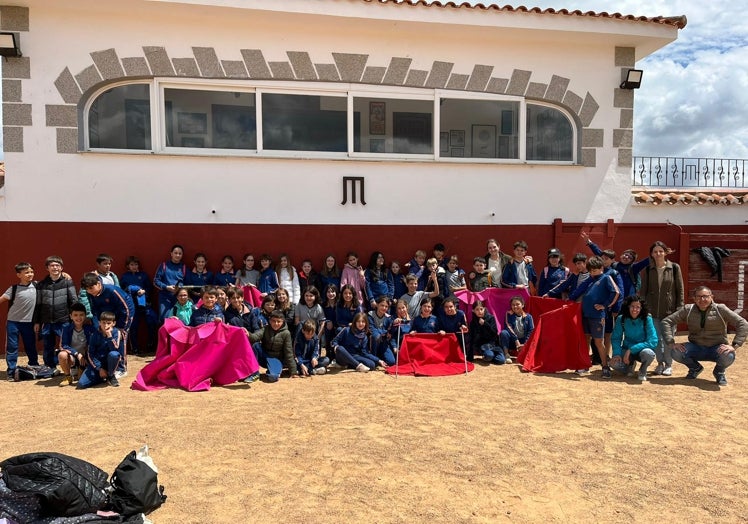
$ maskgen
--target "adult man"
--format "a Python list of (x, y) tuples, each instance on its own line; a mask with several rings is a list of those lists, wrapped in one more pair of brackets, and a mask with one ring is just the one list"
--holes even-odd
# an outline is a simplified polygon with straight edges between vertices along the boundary
[[(689, 367), (686, 379), (695, 379), (704, 369), (699, 361), (712, 361), (716, 363), (713, 373), (718, 385), (727, 386), (725, 371), (735, 360), (735, 350), (743, 344), (748, 334), (748, 322), (723, 304), (714, 304), (712, 292), (707, 286), (699, 286), (695, 291), (694, 298), (695, 304), (687, 305), (663, 319), (663, 336), (666, 347), (672, 348), (673, 359)], [(680, 322), (687, 322), (689, 334), (687, 344), (674, 344), (674, 334)], [(727, 325), (731, 325), (737, 330), (731, 345), (727, 344)]]

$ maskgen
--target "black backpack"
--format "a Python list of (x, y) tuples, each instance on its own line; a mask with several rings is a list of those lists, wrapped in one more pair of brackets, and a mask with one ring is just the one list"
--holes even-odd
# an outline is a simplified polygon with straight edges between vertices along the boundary
[(16, 367), (14, 377), (16, 381), (34, 380), (54, 377), (59, 373), (55, 370), (45, 365), (25, 365)]
[(113, 490), (109, 498), (108, 506), (111, 510), (126, 516), (136, 515), (142, 513), (147, 514), (161, 506), (167, 497), (164, 493), (164, 487), (158, 484), (157, 473), (145, 462), (136, 458), (136, 452), (132, 451), (122, 461), (111, 476), (110, 483)]

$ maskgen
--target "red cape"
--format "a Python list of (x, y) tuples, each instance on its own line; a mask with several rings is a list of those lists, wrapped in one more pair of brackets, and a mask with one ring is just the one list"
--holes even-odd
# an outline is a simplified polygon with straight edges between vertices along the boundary
[(398, 357), (398, 364), (388, 367), (386, 371), (389, 374), (407, 374), (417, 376), (442, 376), (462, 374), (474, 370), (474, 365), (468, 361), (466, 368), (465, 357), (457, 341), (456, 335), (451, 333), (446, 335), (434, 334), (423, 334), (418, 333), (404, 335)]

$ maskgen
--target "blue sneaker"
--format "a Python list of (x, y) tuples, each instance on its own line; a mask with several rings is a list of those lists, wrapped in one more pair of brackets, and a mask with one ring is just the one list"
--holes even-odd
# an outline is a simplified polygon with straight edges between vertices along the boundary
[(714, 371), (713, 374), (715, 378), (718, 385), (721, 386), (727, 386), (728, 384), (727, 380), (726, 379), (725, 372), (720, 372)]
[(699, 376), (699, 375), (704, 369), (704, 367), (700, 364), (699, 363), (697, 368), (691, 368), (685, 378), (690, 380), (695, 379)]
[(610, 367), (606, 366), (605, 365), (602, 369), (602, 378), (606, 379), (610, 379), (611, 377), (611, 371)]
[(251, 383), (257, 381), (260, 377), (260, 372), (256, 372), (241, 380), (243, 381), (241, 382), (247, 383)]

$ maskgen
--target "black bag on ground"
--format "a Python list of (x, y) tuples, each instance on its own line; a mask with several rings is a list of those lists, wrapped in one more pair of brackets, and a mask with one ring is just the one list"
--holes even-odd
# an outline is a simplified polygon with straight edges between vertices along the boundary
[(142, 513), (147, 514), (160, 507), (167, 497), (163, 493), (164, 487), (158, 485), (157, 473), (146, 463), (136, 458), (136, 452), (132, 451), (126, 456), (113, 473), (110, 481), (113, 491), (110, 495), (108, 507), (112, 510), (126, 516)]
[(17, 492), (34, 494), (38, 496), (43, 516), (57, 516), (72, 517), (95, 512), (103, 507), (107, 500), (106, 489), (108, 485), (106, 473), (94, 465), (80, 459), (62, 454), (49, 452), (50, 453), (31, 453), (12, 457), (0, 462), (3, 480), (8, 488)]
[(38, 365), (34, 366), (30, 365), (16, 366), (14, 377), (16, 381), (23, 381), (50, 378), (56, 375), (55, 370), (45, 365)]

